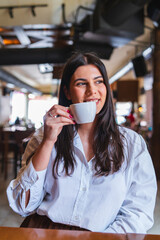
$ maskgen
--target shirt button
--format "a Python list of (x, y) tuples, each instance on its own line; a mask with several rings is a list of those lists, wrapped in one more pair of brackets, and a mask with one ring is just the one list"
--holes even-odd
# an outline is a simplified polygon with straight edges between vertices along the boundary
[(75, 220), (79, 220), (79, 216), (75, 216)]
[(90, 173), (90, 169), (88, 169), (90, 168), (86, 169), (86, 173), (84, 174), (88, 175)]
[(83, 186), (82, 191), (86, 191), (86, 187), (84, 187)]

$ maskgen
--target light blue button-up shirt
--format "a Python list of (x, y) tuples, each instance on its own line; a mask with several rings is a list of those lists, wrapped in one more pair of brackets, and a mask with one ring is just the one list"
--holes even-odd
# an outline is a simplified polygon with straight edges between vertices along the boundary
[[(95, 160), (93, 157), (88, 163), (83, 150), (82, 142), (78, 134), (74, 137), (74, 155), (77, 164), (73, 173), (71, 176), (67, 176), (62, 171), (63, 167), (62, 162), (59, 166), (59, 172), (62, 172), (61, 176), (55, 179), (52, 174), (52, 168), (56, 153), (55, 147), (53, 148), (47, 169), (42, 171), (36, 172), (32, 164), (32, 157), (28, 165), (24, 165), (16, 179), (11, 181), (7, 189), (7, 194), (10, 206), (14, 211), (23, 216), (26, 216), (36, 211), (39, 215), (46, 215), (54, 222), (73, 225), (88, 229), (96, 232), (119, 233), (124, 233), (128, 232), (135, 233), (145, 233), (153, 226), (153, 217), (157, 188), (156, 178), (151, 158), (148, 152), (147, 147), (143, 138), (132, 130), (120, 127), (120, 131), (124, 134), (125, 138), (124, 143), (124, 151), (125, 159), (120, 170), (108, 176), (95, 176), (94, 164)], [(23, 158), (24, 163), (26, 160), (37, 147), (42, 139), (43, 133), (43, 129), (39, 129), (35, 134), (28, 145)], [(30, 188), (30, 199), (26, 208), (25, 206), (25, 192)]]

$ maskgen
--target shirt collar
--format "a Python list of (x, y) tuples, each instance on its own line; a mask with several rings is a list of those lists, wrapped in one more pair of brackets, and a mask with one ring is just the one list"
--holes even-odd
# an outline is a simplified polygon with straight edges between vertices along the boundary
[(84, 157), (85, 161), (86, 164), (91, 167), (92, 165), (92, 161), (95, 157), (95, 156), (91, 159), (90, 159), (89, 163), (87, 160), (85, 156), (85, 155), (82, 143), (79, 135), (77, 131), (76, 130), (75, 135), (73, 142), (74, 147), (75, 147), (80, 151), (81, 151)]

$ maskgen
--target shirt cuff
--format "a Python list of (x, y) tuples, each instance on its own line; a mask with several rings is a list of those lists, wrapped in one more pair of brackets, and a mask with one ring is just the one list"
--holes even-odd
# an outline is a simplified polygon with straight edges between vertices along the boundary
[(23, 172), (19, 178), (17, 182), (15, 182), (15, 186), (12, 187), (14, 188), (19, 184), (20, 184), (22, 188), (26, 191), (32, 187), (35, 183), (36, 182), (39, 180), (41, 181), (39, 182), (44, 182), (45, 175), (46, 173), (46, 169), (41, 171), (36, 171), (33, 166), (32, 161), (32, 159), (27, 166), (25, 168)]

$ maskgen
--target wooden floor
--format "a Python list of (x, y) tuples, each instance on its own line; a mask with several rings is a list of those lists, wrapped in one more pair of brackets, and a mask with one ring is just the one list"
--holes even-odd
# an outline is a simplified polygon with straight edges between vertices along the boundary
[[(23, 218), (12, 211), (12, 210), (8, 205), (8, 203), (6, 195), (6, 189), (10, 181), (13, 177), (14, 176), (13, 171), (13, 167), (11, 163), (9, 166), (9, 168), (10, 170), (8, 179), (5, 181), (4, 182), (4, 178), (1, 172), (0, 173), (0, 226), (17, 227), (19, 227), (21, 223), (23, 220)], [(160, 234), (160, 181), (158, 181), (158, 191), (156, 204), (155, 211), (155, 222), (152, 228), (153, 229), (150, 229), (148, 233), (153, 234)]]

